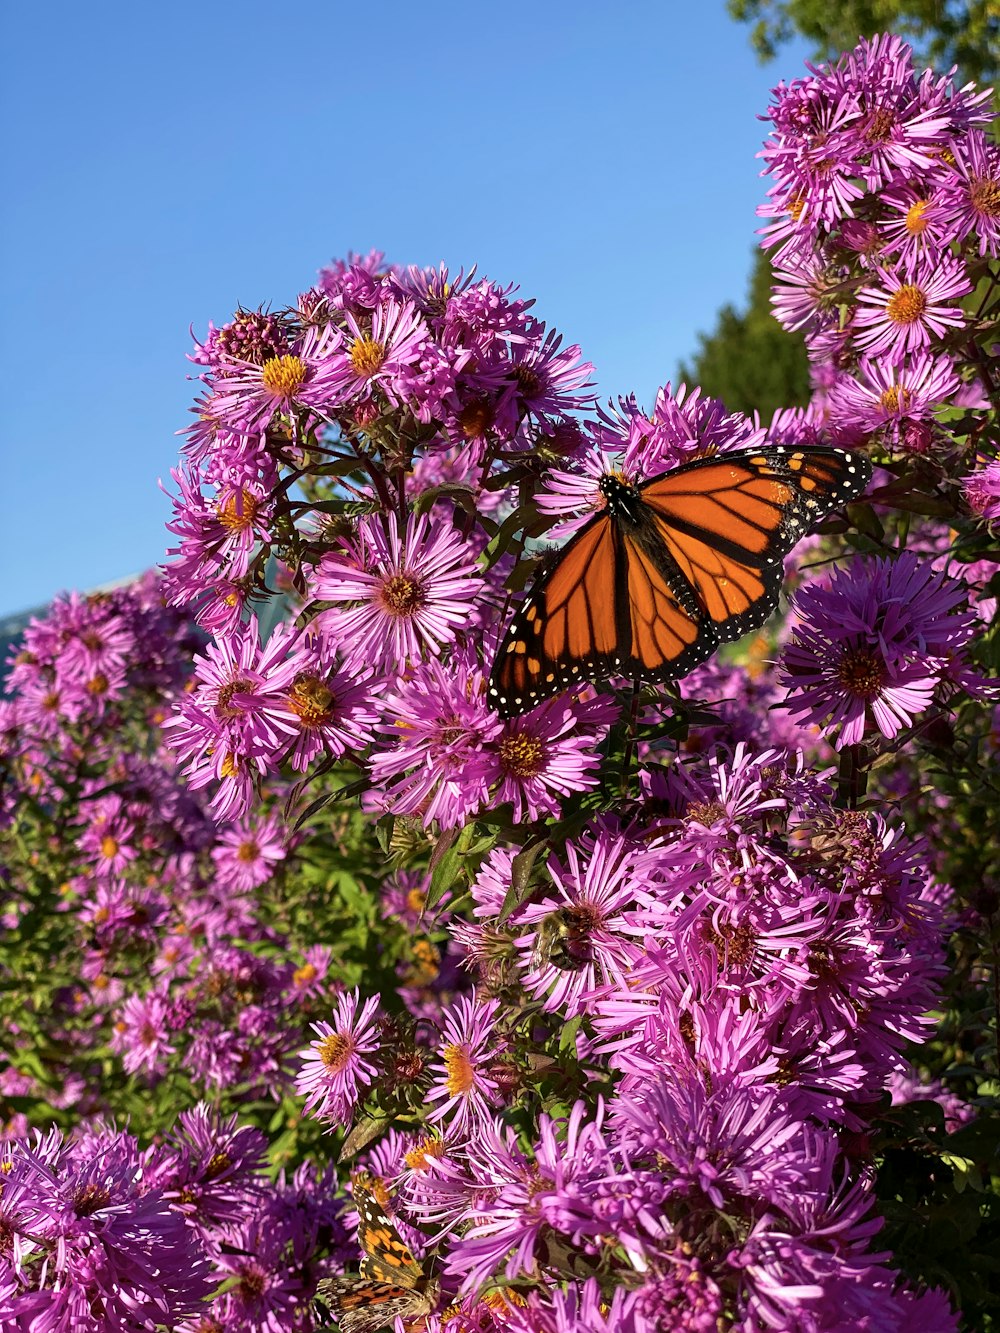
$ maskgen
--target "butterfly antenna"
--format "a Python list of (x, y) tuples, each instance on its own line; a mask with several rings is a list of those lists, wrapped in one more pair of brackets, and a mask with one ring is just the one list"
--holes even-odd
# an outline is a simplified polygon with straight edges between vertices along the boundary
[(635, 745), (638, 722), (641, 680), (637, 677), (632, 681), (632, 693), (630, 706), (628, 727), (626, 732), (620, 779), (620, 792), (623, 798), (628, 795), (629, 776)]

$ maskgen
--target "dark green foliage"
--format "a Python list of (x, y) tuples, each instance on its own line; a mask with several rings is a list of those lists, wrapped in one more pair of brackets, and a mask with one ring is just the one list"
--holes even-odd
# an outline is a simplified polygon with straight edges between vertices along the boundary
[(720, 310), (716, 327), (711, 333), (698, 335), (700, 345), (689, 366), (681, 365), (677, 380), (700, 385), (707, 394), (722, 399), (730, 410), (758, 411), (765, 423), (777, 408), (804, 405), (810, 397), (810, 377), (804, 342), (800, 335), (785, 332), (770, 312), (771, 267), (766, 256), (758, 250), (754, 259), (747, 307), (741, 314), (730, 304)]
[(972, 79), (984, 86), (995, 85), (1000, 77), (1000, 9), (994, 0), (959, 0), (946, 4), (939, 0), (844, 0), (836, 5), (823, 0), (727, 0), (728, 13), (738, 21), (752, 24), (751, 41), (761, 59), (773, 59), (778, 47), (798, 33), (814, 44), (816, 58), (835, 59), (842, 51), (851, 49), (860, 38), (887, 32), (898, 33), (909, 41), (922, 62), (944, 70), (956, 64), (964, 79)]

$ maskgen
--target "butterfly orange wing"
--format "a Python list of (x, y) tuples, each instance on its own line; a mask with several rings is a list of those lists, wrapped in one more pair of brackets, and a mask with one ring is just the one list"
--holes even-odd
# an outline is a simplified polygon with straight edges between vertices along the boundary
[(870, 479), (871, 467), (862, 456), (838, 449), (796, 449), (768, 446), (697, 460), (648, 481), (637, 489), (620, 487), (629, 498), (620, 516), (611, 507), (593, 518), (544, 569), (504, 635), (495, 661), (489, 692), (490, 703), (504, 717), (515, 716), (574, 683), (616, 675), (654, 681), (680, 678), (725, 643), (762, 624), (778, 604), (784, 559), (795, 543), (828, 513), (858, 495)]

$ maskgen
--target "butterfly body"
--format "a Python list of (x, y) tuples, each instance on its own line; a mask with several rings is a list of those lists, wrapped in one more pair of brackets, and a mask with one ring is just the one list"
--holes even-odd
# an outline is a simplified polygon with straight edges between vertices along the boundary
[(329, 1309), (342, 1333), (376, 1333), (384, 1327), (392, 1328), (397, 1317), (417, 1321), (415, 1328), (423, 1328), (423, 1318), (433, 1312), (437, 1302), (438, 1284), (427, 1276), (368, 1186), (357, 1182), (354, 1193), (359, 1215), (358, 1240), (364, 1253), (359, 1273), (321, 1281), (317, 1295)]
[(491, 678), (488, 700), (501, 717), (513, 717), (573, 684), (615, 676), (659, 682), (684, 676), (724, 643), (760, 626), (777, 606), (785, 556), (822, 518), (863, 491), (872, 473), (864, 456), (836, 448), (795, 449), (774, 445), (702, 458), (634, 486), (616, 474), (607, 474), (598, 482), (604, 505), (544, 567), (499, 646)]

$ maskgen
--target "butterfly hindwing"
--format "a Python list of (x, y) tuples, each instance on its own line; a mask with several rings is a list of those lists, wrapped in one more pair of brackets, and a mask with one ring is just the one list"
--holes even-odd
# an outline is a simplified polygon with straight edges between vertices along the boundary
[(430, 1281), (369, 1187), (360, 1181), (355, 1181), (354, 1194), (359, 1217), (358, 1239), (363, 1252), (359, 1275), (346, 1275), (319, 1283), (318, 1297), (326, 1304), (342, 1333), (374, 1333), (386, 1326), (391, 1328), (396, 1317), (418, 1319), (431, 1313), (436, 1303), (437, 1284)]
[(862, 455), (836, 448), (770, 446), (701, 458), (633, 487), (611, 473), (599, 483), (607, 504), (544, 567), (500, 644), (490, 683), (489, 700), (502, 717), (512, 717), (575, 683), (618, 675), (655, 682), (681, 677), (710, 656), (718, 646), (762, 625), (778, 604), (785, 555), (827, 514), (860, 495), (870, 478), (871, 466)]

